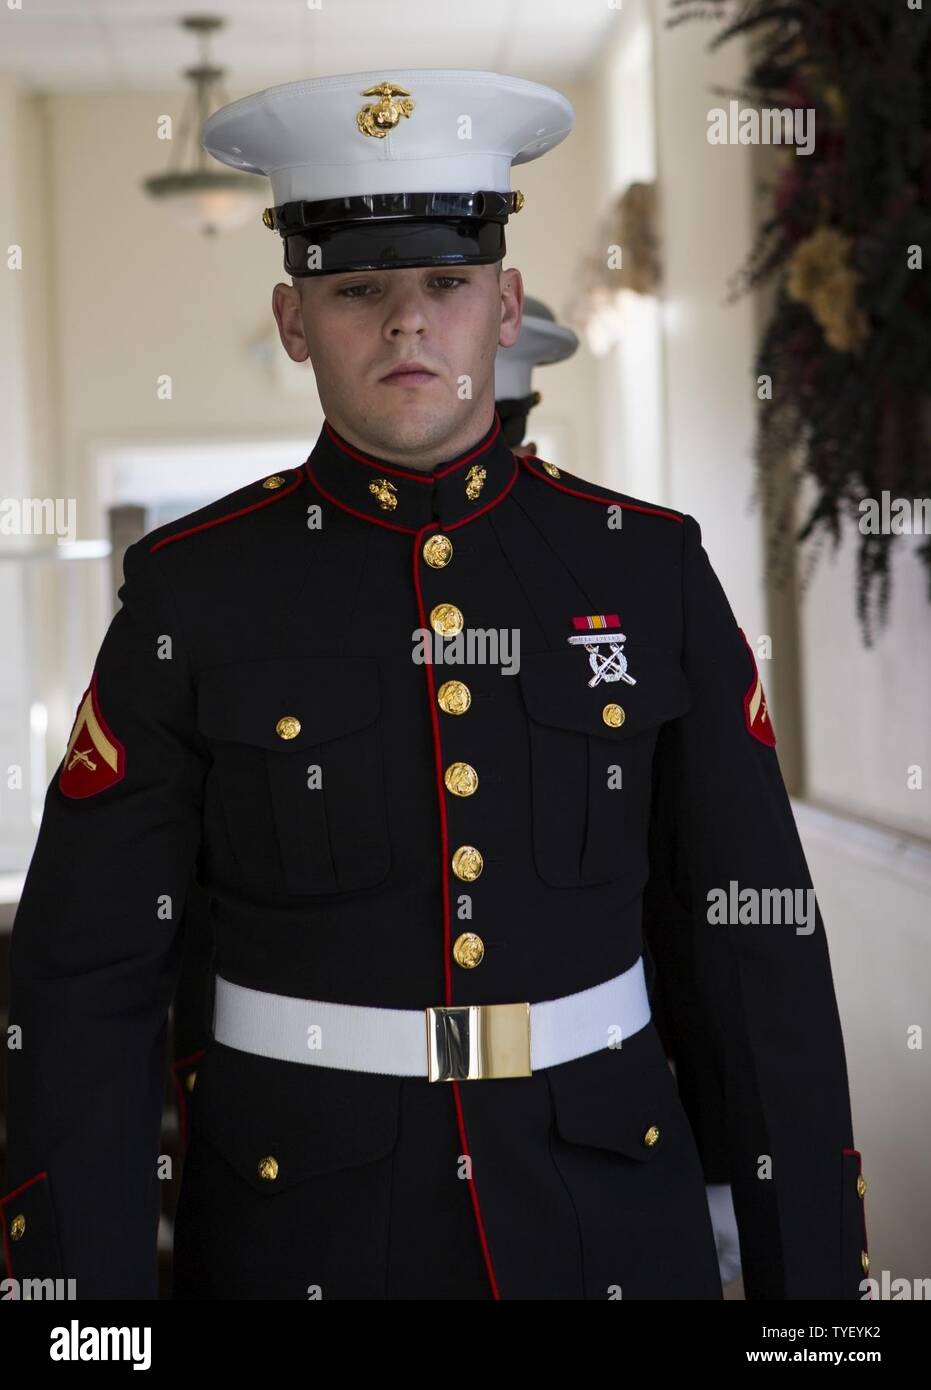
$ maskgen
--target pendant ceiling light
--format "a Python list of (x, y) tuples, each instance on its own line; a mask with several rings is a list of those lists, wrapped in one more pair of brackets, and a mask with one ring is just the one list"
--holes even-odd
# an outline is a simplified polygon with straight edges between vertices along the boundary
[(201, 47), (200, 62), (183, 73), (194, 87), (185, 104), (171, 162), (166, 173), (148, 178), (143, 183), (148, 194), (167, 205), (177, 220), (191, 229), (210, 234), (235, 229), (250, 220), (266, 200), (267, 180), (237, 172), (222, 171), (201, 146), (200, 133), (208, 116), (228, 99), (222, 83), (226, 70), (212, 65), (209, 60), (209, 35), (226, 23), (219, 16), (194, 15), (180, 20), (184, 28), (199, 36)]

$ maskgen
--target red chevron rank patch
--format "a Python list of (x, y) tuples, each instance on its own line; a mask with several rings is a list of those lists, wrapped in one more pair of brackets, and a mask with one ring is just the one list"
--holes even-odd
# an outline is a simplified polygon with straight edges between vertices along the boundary
[(64, 795), (74, 798), (83, 798), (100, 792), (122, 779), (125, 774), (125, 749), (107, 725), (99, 705), (95, 672), (78, 708), (58, 780), (59, 789)]
[(776, 738), (769, 715), (764, 689), (758, 672), (755, 655), (742, 629), (739, 629), (750, 657), (753, 669), (753, 678), (743, 698), (743, 705), (745, 722), (748, 732), (760, 742), (771, 747), (775, 746)]

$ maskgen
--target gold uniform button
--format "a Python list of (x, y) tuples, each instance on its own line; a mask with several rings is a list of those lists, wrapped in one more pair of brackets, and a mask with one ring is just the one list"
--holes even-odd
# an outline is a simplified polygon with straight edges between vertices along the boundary
[(643, 1142), (646, 1147), (652, 1147), (656, 1145), (660, 1137), (660, 1132), (657, 1126), (654, 1125), (649, 1127), (643, 1137)]
[(604, 722), (611, 727), (620, 727), (624, 722), (626, 717), (624, 709), (619, 705), (615, 703), (610, 703), (605, 705), (602, 711), (602, 717)]
[(194, 1088), (196, 1080), (196, 1070), (192, 1070), (187, 1076), (185, 1080), (185, 1086), (188, 1092), (192, 1091)]
[(455, 715), (461, 715), (469, 708), (471, 701), (471, 692), (466, 684), (457, 680), (444, 681), (437, 693), (437, 700), (444, 712)]
[(276, 733), (281, 739), (288, 740), (295, 738), (301, 732), (301, 722), (296, 716), (288, 715), (280, 718), (277, 722), (275, 728)]
[(445, 534), (437, 533), (430, 536), (426, 541), (422, 549), (423, 557), (427, 564), (433, 568), (443, 568), (448, 564), (452, 556), (453, 550), (452, 542)]
[(559, 468), (555, 465), (549, 462), (541, 461), (544, 469), (549, 475), (555, 478), (559, 478), (561, 476)]
[(867, 1188), (867, 1183), (865, 1179), (862, 1175), (859, 1175), (857, 1179), (857, 1193), (860, 1198), (864, 1198), (865, 1192)]
[(276, 490), (285, 484), (285, 478), (280, 475), (272, 475), (264, 480), (262, 485), (264, 489), (272, 490)]
[(462, 631), (463, 625), (463, 616), (461, 612), (455, 605), (447, 603), (440, 603), (431, 609), (430, 617), (431, 625), (438, 634), (443, 636), (456, 634)]
[(21, 1212), (12, 1218), (9, 1228), (9, 1232), (11, 1240), (16, 1241), (20, 1240), (24, 1235), (26, 1227), (26, 1218)]
[(463, 797), (472, 795), (478, 787), (478, 774), (472, 766), (464, 762), (454, 762), (447, 767), (444, 774), (444, 781), (447, 788), (452, 794)]
[(464, 845), (457, 848), (452, 857), (452, 870), (457, 877), (464, 881), (473, 881), (479, 877), (483, 867), (483, 858), (478, 849), (470, 845)]
[(479, 936), (474, 933), (468, 932), (460, 935), (456, 940), (453, 946), (453, 954), (457, 964), (463, 968), (470, 969), (476, 967), (484, 957), (484, 944)]
[(272, 1181), (276, 1179), (278, 1175), (279, 1167), (277, 1160), (272, 1156), (266, 1156), (259, 1161), (258, 1168), (258, 1175), (263, 1180)]
[(861, 1250), (861, 1267), (864, 1274), (868, 1274), (870, 1266), (869, 1256), (867, 1250)]

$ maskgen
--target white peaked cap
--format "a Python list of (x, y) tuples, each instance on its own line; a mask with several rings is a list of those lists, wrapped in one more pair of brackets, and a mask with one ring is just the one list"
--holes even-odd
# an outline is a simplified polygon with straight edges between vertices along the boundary
[(523, 399), (531, 393), (531, 376), (533, 368), (561, 361), (573, 355), (579, 344), (578, 336), (569, 328), (558, 323), (550, 310), (542, 301), (525, 296), (521, 331), (517, 342), (510, 347), (499, 347), (495, 362), (495, 395), (497, 400)]
[[(510, 167), (539, 157), (563, 140), (575, 124), (571, 103), (554, 89), (516, 77), (477, 70), (387, 69), (314, 78), (273, 87), (227, 105), (208, 118), (202, 132), (203, 147), (227, 166), (270, 177), (274, 204), (375, 194), (492, 191), (510, 193)], [(401, 114), (383, 137), (362, 132), (357, 115), (380, 98), (365, 92), (386, 82), (405, 90), (398, 102), (411, 102), (409, 114)]]

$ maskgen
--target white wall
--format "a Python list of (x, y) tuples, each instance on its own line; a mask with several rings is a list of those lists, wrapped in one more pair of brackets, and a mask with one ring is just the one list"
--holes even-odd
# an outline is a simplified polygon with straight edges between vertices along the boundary
[[(931, 620), (927, 572), (918, 559), (919, 536), (902, 536), (894, 542), (889, 620), (869, 649), (863, 644), (854, 613), (856, 532), (852, 523), (845, 528), (842, 548), (835, 554), (827, 547), (813, 575), (801, 607), (809, 798), (819, 803), (910, 834), (931, 839)], [(922, 787), (908, 788), (908, 769), (920, 768)], [(926, 948), (931, 956), (931, 910)]]
[(742, 43), (728, 44), (713, 57), (705, 51), (712, 27), (703, 23), (682, 24), (671, 30), (665, 27), (666, 5), (653, 7), (658, 177), (660, 182), (662, 252), (666, 267), (664, 297), (668, 501), (698, 519), (706, 548), (738, 619), (751, 641), (766, 631), (760, 513), (751, 509), (755, 404), (751, 374), (755, 343), (754, 303), (749, 296), (730, 306), (724, 303), (729, 275), (744, 262), (753, 242), (751, 151), (746, 145), (711, 146), (707, 139), (707, 111), (721, 102), (710, 90), (716, 84), (738, 85), (746, 60)]
[[(855, 1134), (869, 1185), (866, 1208), (874, 1274), (888, 1268), (895, 1277), (925, 1275), (930, 1244), (931, 1185), (923, 1158), (931, 1138), (931, 1091), (922, 1052), (906, 1048), (907, 1027), (923, 1021), (931, 991), (931, 867), (929, 792), (908, 792), (904, 769), (915, 762), (931, 771), (931, 649), (926, 579), (906, 545), (895, 564), (892, 623), (872, 652), (864, 652), (854, 615), (853, 552), (847, 543), (839, 558), (819, 567), (796, 616), (800, 631), (800, 662), (788, 675), (800, 684), (807, 796), (838, 814), (829, 816), (799, 802), (797, 819), (825, 920), (848, 1056)], [(743, 264), (754, 237), (752, 150), (741, 146), (710, 147), (705, 140), (705, 112), (721, 102), (710, 87), (738, 88), (746, 59), (740, 45), (730, 43), (712, 57), (704, 50), (713, 29), (699, 22), (665, 30), (666, 6), (657, 6), (655, 32), (658, 164), (666, 266), (666, 427), (670, 502), (698, 517), (713, 564), (748, 635), (769, 632), (777, 597), (766, 592), (760, 517), (748, 509), (753, 487), (755, 304), (751, 296), (725, 307), (727, 278)], [(906, 841), (898, 833), (871, 833), (866, 822), (923, 837)], [(796, 664), (785, 642), (773, 657)]]

